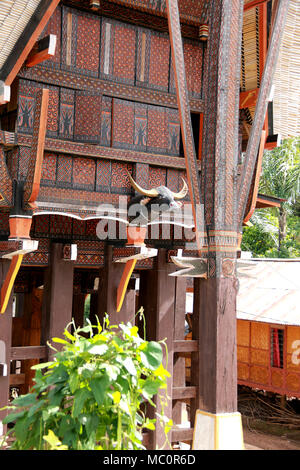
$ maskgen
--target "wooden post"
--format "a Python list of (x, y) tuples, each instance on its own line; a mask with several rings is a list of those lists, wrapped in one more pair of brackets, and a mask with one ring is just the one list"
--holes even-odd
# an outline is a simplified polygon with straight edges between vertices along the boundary
[[(166, 249), (158, 249), (158, 255), (155, 259), (153, 269), (141, 272), (140, 283), (139, 305), (143, 307), (146, 320), (146, 339), (156, 341), (166, 339), (168, 354), (168, 364), (166, 364), (166, 354), (164, 349), (163, 364), (172, 376), (167, 379), (167, 394), (170, 398), (167, 405), (164, 410), (164, 414), (169, 418), (172, 418), (172, 386), (173, 364), (173, 340), (174, 318), (175, 278), (168, 275), (174, 270), (173, 264), (167, 264)], [(163, 429), (157, 421), (156, 429), (151, 435), (149, 441), (149, 449), (162, 449), (166, 440)], [(155, 417), (154, 412), (161, 413), (161, 406), (159, 401), (156, 397), (155, 402), (157, 407), (154, 411), (153, 407), (149, 412), (150, 417)]]
[[(10, 362), (12, 330), (12, 296), (11, 294), (5, 313), (0, 316), (0, 351), (2, 356), (0, 362), (7, 365), (7, 371), (6, 375), (0, 375), (0, 408), (8, 405), (9, 399), (9, 392), (10, 370)], [(2, 259), (0, 261), (0, 286), (5, 279), (10, 265), (10, 261)], [(7, 412), (4, 410), (0, 412), (0, 436), (2, 433), (2, 425), (1, 420), (6, 416)], [(1, 374), (6, 373), (2, 370), (6, 367), (1, 367)], [(3, 432), (4, 434), (7, 426), (3, 426)]]
[(198, 396), (191, 404), (191, 412), (192, 426), (197, 408), (212, 413), (229, 413), (237, 411), (237, 379), (236, 346), (236, 319), (235, 310), (236, 294), (235, 281), (230, 278), (216, 278), (206, 279), (195, 278), (194, 283), (194, 309), (192, 317), (192, 323), (193, 339), (198, 340), (199, 350), (192, 353), (191, 384), (197, 387), (199, 391)]
[[(183, 340), (185, 336), (185, 323), (186, 301), (186, 288), (187, 282), (186, 278), (182, 278), (178, 277), (176, 280), (175, 290), (176, 288), (174, 307), (175, 307), (174, 318), (174, 329), (173, 340)], [(186, 383), (185, 378), (185, 357), (174, 354), (173, 363), (173, 387), (185, 387)], [(174, 400), (173, 403), (172, 419), (175, 424), (181, 424), (182, 420), (182, 416), (185, 404), (178, 400)]]
[[(46, 344), (47, 341), (54, 337), (62, 337), (64, 329), (72, 319), (73, 286), (74, 266), (74, 261), (67, 261), (63, 259), (63, 244), (54, 242), (51, 246), (50, 259), (50, 263), (45, 274), (45, 278), (43, 302), (42, 325), (42, 344)], [(48, 352), (50, 358), (53, 357), (53, 352), (50, 348)], [(55, 343), (55, 347), (59, 349), (58, 343)]]
[(122, 322), (126, 323), (130, 321), (133, 325), (135, 322), (135, 296), (131, 295), (129, 290), (126, 295), (122, 308), (119, 312), (116, 311), (117, 305), (116, 303), (117, 299), (117, 290), (123, 273), (124, 265), (123, 263), (117, 263), (113, 261), (113, 246), (109, 245), (106, 245), (105, 252), (105, 267), (100, 271), (99, 276), (98, 301), (98, 317), (101, 322), (106, 312), (109, 316), (110, 324), (117, 325)]

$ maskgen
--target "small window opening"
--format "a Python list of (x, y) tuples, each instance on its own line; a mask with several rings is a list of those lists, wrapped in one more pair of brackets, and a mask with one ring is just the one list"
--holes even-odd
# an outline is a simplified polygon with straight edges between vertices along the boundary
[[(195, 150), (197, 159), (199, 158), (199, 147), (200, 127), (200, 114), (198, 113), (191, 113), (191, 119), (192, 129), (193, 133)], [(181, 131), (180, 132), (180, 156), (184, 156), (184, 152), (182, 136)]]
[(283, 369), (283, 352), (284, 334), (284, 330), (280, 329), (271, 328), (271, 366), (274, 367)]

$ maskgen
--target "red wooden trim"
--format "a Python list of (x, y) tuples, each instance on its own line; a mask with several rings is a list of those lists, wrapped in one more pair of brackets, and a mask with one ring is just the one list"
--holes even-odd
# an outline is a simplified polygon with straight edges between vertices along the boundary
[(279, 202), (271, 201), (267, 201), (259, 197), (257, 197), (256, 202), (256, 208), (260, 208), (275, 207), (280, 207), (281, 205), (281, 203)]
[(33, 172), (32, 176), (28, 170), (29, 180), (26, 181), (25, 191), (26, 202), (30, 203), (34, 203), (36, 200), (39, 192), (44, 152), (46, 132), (47, 122), (47, 117), (49, 97), (49, 89), (43, 89), (40, 91), (41, 95), (40, 100), (41, 100), (39, 112), (36, 112), (34, 125), (34, 129), (38, 128), (38, 134), (35, 139), (33, 136), (30, 159), (30, 165), (29, 169)]
[(256, 203), (259, 186), (259, 182), (261, 171), (262, 162), (264, 146), (265, 144), (265, 137), (266, 133), (263, 129), (261, 136), (261, 139), (259, 152), (257, 160), (257, 164), (255, 178), (253, 191), (251, 204), (249, 212), (246, 215), (243, 222), (246, 223), (249, 221), (256, 207)]
[[(265, 145), (264, 149), (265, 148), (267, 150), (271, 150), (277, 147), (278, 143), (277, 145), (277, 142), (266, 142)], [(266, 122), (265, 120), (265, 124), (266, 126)], [(267, 116), (266, 117), (267, 119)]]
[(259, 89), (257, 87), (256, 89), (250, 90), (243, 92), (240, 93), (240, 98), (239, 107), (240, 109), (252, 107), (256, 105)]
[(266, 3), (271, 0), (253, 0), (252, 2), (248, 2), (250, 3), (244, 5), (244, 11), (246, 11), (255, 7), (259, 6), (263, 4), (267, 4)]

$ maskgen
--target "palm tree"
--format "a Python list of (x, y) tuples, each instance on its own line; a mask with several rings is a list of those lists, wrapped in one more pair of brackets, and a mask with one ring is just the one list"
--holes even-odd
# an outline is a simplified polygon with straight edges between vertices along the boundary
[(287, 222), (287, 216), (292, 210), (293, 206), (299, 198), (300, 192), (300, 137), (285, 139), (281, 146), (276, 148), (271, 151), (265, 151), (262, 164), (262, 172), (260, 180), (260, 192), (272, 196), (285, 199), (277, 213), (279, 229), (278, 236), (278, 252), (282, 243), (286, 236)]

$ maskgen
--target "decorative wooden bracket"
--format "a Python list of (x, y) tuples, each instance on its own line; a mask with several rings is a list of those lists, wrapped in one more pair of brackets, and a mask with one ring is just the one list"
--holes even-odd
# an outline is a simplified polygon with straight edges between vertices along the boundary
[(1, 314), (5, 313), (10, 296), (13, 288), (14, 282), (20, 268), (24, 255), (28, 253), (36, 250), (38, 246), (38, 241), (32, 240), (20, 240), (16, 241), (4, 241), (0, 242), (0, 251), (2, 255), (2, 258), (9, 259), (11, 260), (9, 268), (5, 279), (3, 284), (1, 288), (0, 299), (0, 312)]
[(56, 47), (56, 42), (57, 40), (56, 35), (51, 34), (41, 39), (36, 43), (28, 57), (25, 63), (26, 67), (31, 67), (44, 61), (54, 56)]
[(192, 278), (196, 277), (207, 278), (208, 267), (206, 259), (197, 257), (187, 257), (182, 256), (182, 252), (181, 248), (178, 252), (177, 256), (171, 256), (171, 260), (172, 260), (174, 264), (181, 268), (181, 269), (170, 274), (168, 276), (179, 277), (192, 277)]
[(257, 99), (259, 91), (259, 90), (257, 87), (256, 89), (250, 90), (243, 92), (240, 93), (240, 99), (239, 108), (242, 109), (255, 106)]
[(36, 107), (33, 129), (33, 135), (27, 176), (24, 188), (24, 204), (28, 203), (33, 208), (39, 192), (41, 176), (45, 141), (47, 121), (47, 116), (49, 96), (49, 89), (42, 89), (37, 92)]
[(147, 227), (131, 226), (127, 226), (127, 234), (128, 244), (125, 249), (127, 252), (127, 256), (116, 259), (115, 262), (121, 262), (126, 263), (124, 269), (119, 285), (117, 289), (117, 313), (121, 310), (131, 275), (135, 267), (138, 260), (147, 258), (152, 257), (157, 255), (157, 250), (153, 249), (149, 249), (145, 246), (144, 241), (147, 231)]

